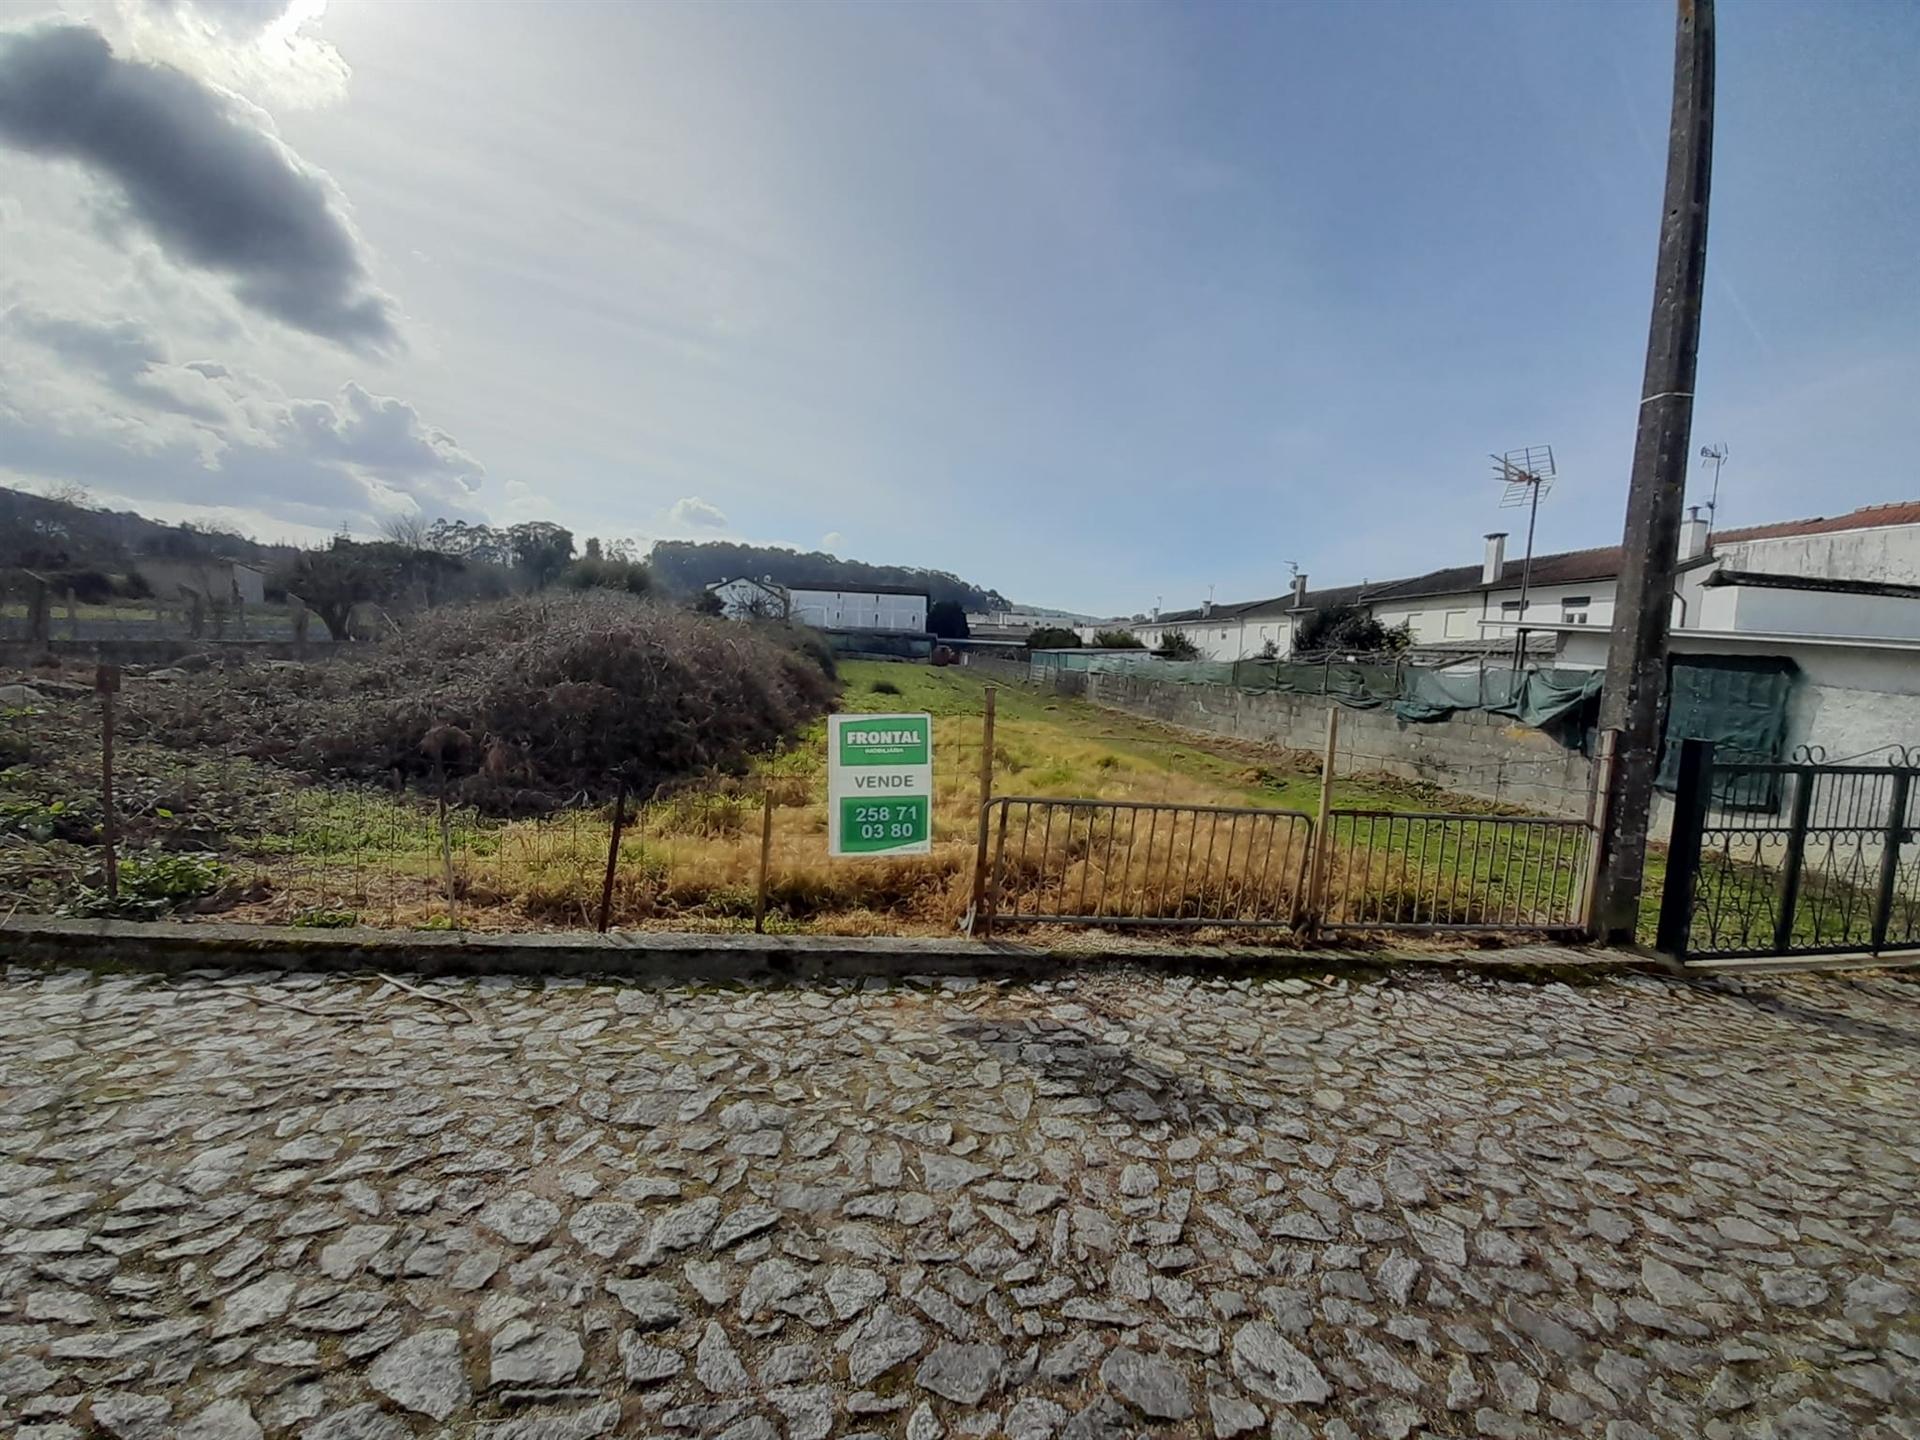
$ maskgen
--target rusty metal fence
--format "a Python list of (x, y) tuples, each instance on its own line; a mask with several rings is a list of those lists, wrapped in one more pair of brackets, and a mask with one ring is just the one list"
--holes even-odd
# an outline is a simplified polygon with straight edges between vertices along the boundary
[(995, 923), (1215, 927), (1292, 927), (1300, 918), (1312, 829), (1312, 818), (1300, 812), (1257, 808), (1012, 796), (992, 798), (986, 806), (993, 851), (977, 932), (990, 933)]

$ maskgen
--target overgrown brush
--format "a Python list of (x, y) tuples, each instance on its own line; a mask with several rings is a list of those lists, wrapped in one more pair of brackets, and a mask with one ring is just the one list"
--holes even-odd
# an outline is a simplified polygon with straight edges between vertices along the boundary
[(367, 652), (313, 668), (250, 667), (227, 673), (221, 683), (189, 682), (147, 687), (129, 701), (129, 730), (175, 746), (218, 746), (331, 776), (416, 783), (492, 813), (537, 813), (582, 795), (605, 799), (622, 779), (638, 794), (701, 772), (738, 771), (824, 713), (835, 690), (830, 671), (804, 637), (780, 627), (743, 626), (592, 591), (448, 608), (428, 613)]

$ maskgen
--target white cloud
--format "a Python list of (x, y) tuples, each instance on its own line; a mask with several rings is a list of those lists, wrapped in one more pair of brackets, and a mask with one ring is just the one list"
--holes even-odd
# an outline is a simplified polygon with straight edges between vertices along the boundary
[(479, 519), (476, 495), (485, 472), (479, 462), (403, 400), (375, 395), (350, 380), (330, 399), (296, 398), (243, 369), (204, 359), (176, 360), (169, 345), (142, 321), (122, 315), (56, 313), (24, 303), (0, 311), (0, 471), (26, 482), (67, 481), (139, 501), (154, 499), (201, 507), (241, 507), (264, 518), (300, 525), (375, 531), (386, 516), (414, 514)]
[(845, 536), (837, 530), (828, 532), (821, 537), (820, 545), (822, 550), (835, 554), (845, 544)]
[(667, 512), (668, 523), (673, 526), (692, 529), (725, 530), (728, 526), (728, 518), (718, 507), (696, 495), (678, 499)]
[(213, 83), (267, 103), (305, 108), (329, 105), (346, 97), (352, 70), (333, 45), (316, 34), (326, 8), (326, 0), (118, 0), (110, 13), (94, 15), (95, 21), (140, 57), (170, 64)]

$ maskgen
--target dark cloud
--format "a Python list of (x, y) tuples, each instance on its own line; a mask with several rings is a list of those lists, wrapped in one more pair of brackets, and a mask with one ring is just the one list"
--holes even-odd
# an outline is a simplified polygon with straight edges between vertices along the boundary
[(358, 240), (334, 204), (327, 185), (229, 99), (176, 68), (118, 58), (105, 38), (89, 27), (65, 25), (0, 36), (0, 142), (42, 156), (70, 159), (118, 186), (130, 214), (177, 260), (233, 277), (238, 299), (295, 327), (356, 348), (381, 350), (400, 343), (389, 301), (371, 288)]

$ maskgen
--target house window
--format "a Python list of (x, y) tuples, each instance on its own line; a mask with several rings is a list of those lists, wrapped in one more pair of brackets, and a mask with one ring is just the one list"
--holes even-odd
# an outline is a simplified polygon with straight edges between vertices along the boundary
[(1462, 638), (1468, 635), (1468, 612), (1464, 610), (1450, 610), (1445, 613), (1443, 631), (1445, 638)]
[(1517, 620), (1521, 618), (1522, 602), (1514, 600), (1501, 602), (1500, 607), (1501, 616), (1503, 620)]
[(1592, 597), (1584, 595), (1562, 597), (1561, 604), (1562, 615), (1560, 620), (1564, 624), (1588, 624)]

